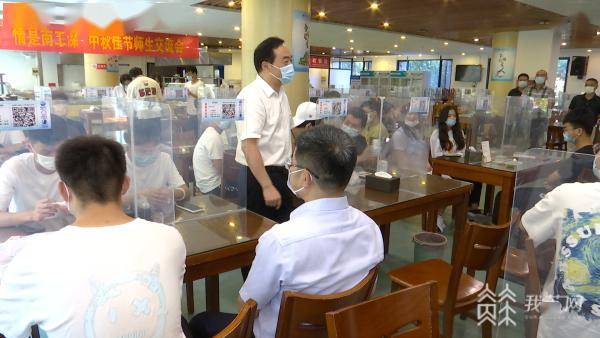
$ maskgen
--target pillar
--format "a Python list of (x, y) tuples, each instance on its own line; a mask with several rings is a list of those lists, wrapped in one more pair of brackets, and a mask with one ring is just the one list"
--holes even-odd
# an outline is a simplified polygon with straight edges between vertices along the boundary
[(554, 88), (559, 55), (560, 55), (560, 35), (552, 29), (547, 30), (525, 31), (519, 32), (517, 50), (515, 70), (515, 74), (524, 73), (529, 74), (530, 78), (534, 78), (537, 71), (541, 69), (547, 70), (548, 74), (547, 86)]
[[(296, 108), (301, 102), (308, 101), (309, 89), (308, 65), (305, 70), (297, 66), (297, 62), (303, 57), (295, 52), (302, 49), (295, 47), (301, 47), (305, 39), (309, 39), (307, 33), (293, 28), (296, 22), (296, 27), (300, 27), (300, 13), (306, 13), (306, 24), (310, 22), (310, 0), (244, 0), (242, 8), (241, 20), (242, 42), (242, 84), (246, 85), (253, 81), (257, 74), (254, 66), (253, 55), (255, 47), (266, 38), (272, 36), (277, 36), (285, 40), (286, 46), (290, 48), (293, 54), (296, 71), (293, 82), (284, 87), (290, 102), (291, 109), (294, 113)], [(307, 47), (306, 62), (307, 64), (309, 50)]]
[(119, 72), (108, 72), (106, 67), (99, 67), (105, 69), (99, 69), (98, 65), (108, 65), (109, 61), (110, 55), (96, 54), (84, 54), (85, 87), (113, 87), (119, 83)]
[[(489, 89), (492, 95), (496, 98), (495, 101), (506, 96), (510, 90), (514, 87), (515, 65), (517, 50), (518, 32), (500, 32), (493, 35), (492, 44), (493, 51), (492, 55), (491, 70)], [(495, 102), (493, 106), (497, 106)]]

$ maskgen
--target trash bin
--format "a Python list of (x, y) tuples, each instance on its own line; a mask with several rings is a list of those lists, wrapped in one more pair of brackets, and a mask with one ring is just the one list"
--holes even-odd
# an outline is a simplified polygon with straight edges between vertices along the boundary
[(414, 262), (418, 262), (436, 258), (441, 259), (443, 258), (445, 248), (448, 240), (444, 235), (438, 233), (428, 232), (421, 232), (413, 235), (413, 240), (415, 244), (414, 251)]

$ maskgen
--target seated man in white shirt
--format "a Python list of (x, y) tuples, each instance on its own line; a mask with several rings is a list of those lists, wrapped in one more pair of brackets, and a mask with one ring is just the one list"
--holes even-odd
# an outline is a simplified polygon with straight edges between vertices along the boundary
[(25, 142), (25, 138), (23, 132), (18, 130), (12, 131), (0, 131), (0, 165), (6, 160), (15, 154), (25, 150), (26, 149)]
[[(252, 267), (248, 277), (239, 294), (241, 303), (253, 298), (258, 304), (259, 314), (254, 325), (255, 338), (271, 338), (275, 336), (282, 294), (288, 290), (302, 293), (324, 295), (347, 291), (364, 279), (370, 270), (383, 260), (384, 256), (381, 232), (375, 222), (363, 213), (348, 205), (344, 191), (354, 168), (357, 156), (353, 140), (338, 128), (326, 124), (310, 129), (299, 135), (289, 169), (288, 186), (297, 196), (306, 202), (293, 212), (289, 221), (276, 225), (260, 237)], [(190, 325), (195, 338), (212, 336), (233, 319), (234, 315), (211, 313), (203, 313), (193, 318)]]
[[(174, 210), (173, 200), (178, 201), (184, 200), (188, 195), (188, 188), (169, 154), (160, 150), (161, 130), (161, 118), (151, 118), (149, 119), (137, 119), (133, 122), (134, 128), (133, 141), (129, 132), (125, 133), (125, 140), (129, 145), (127, 153), (127, 172), (135, 181), (135, 186), (131, 187), (124, 199), (126, 206), (133, 201), (134, 187), (138, 196), (138, 203), (143, 204), (147, 202), (151, 210), (158, 210), (165, 212)], [(133, 174), (135, 169), (135, 177)]]
[(202, 134), (195, 147), (193, 155), (193, 166), (196, 185), (203, 194), (212, 194), (220, 196), (222, 179), (224, 147), (224, 143), (221, 137), (221, 133), (230, 127), (232, 121), (221, 121), (217, 123), (211, 123)]
[(56, 166), (60, 177), (59, 190), (69, 209), (77, 217), (74, 223), (56, 232), (33, 235), (23, 239), (25, 243), (5, 269), (0, 285), (0, 332), (7, 337), (28, 337), (30, 326), (37, 325), (49, 338), (84, 337), (182, 337), (180, 301), (186, 254), (184, 242), (176, 229), (165, 225), (131, 218), (121, 210), (121, 196), (128, 188), (130, 181), (126, 174), (125, 154), (120, 144), (97, 136), (74, 138), (62, 144), (56, 156)]
[(29, 130), (24, 132), (30, 152), (21, 154), (8, 159), (0, 168), (0, 227), (19, 227), (24, 231), (28, 233), (57, 230), (69, 224), (72, 220), (66, 209), (59, 203), (62, 202), (57, 186), (59, 179), (55, 168), (54, 157), (58, 148), (68, 137), (68, 125), (64, 119), (56, 115), (51, 115), (51, 129), (45, 130)]
[(128, 85), (132, 82), (132, 77), (128, 74), (124, 74), (120, 75), (120, 83), (116, 86), (115, 86), (113, 91), (116, 98), (123, 98), (127, 96), (127, 89)]
[(158, 82), (153, 79), (143, 75), (142, 70), (138, 67), (133, 67), (129, 72), (129, 74), (133, 80), (130, 83), (127, 88), (127, 98), (137, 99), (141, 99), (145, 100), (148, 99), (159, 100), (162, 98), (162, 94), (160, 86)]

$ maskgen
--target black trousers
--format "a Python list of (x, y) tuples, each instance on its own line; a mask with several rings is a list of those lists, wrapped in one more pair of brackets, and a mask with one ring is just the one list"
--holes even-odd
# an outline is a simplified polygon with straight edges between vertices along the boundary
[(223, 313), (217, 312), (203, 312), (193, 317), (189, 323), (189, 329), (191, 332), (193, 338), (211, 338), (220, 332), (236, 318), (236, 314)]
[[(278, 223), (282, 223), (289, 220), (290, 214), (293, 210), (293, 194), (287, 186), (288, 172), (285, 167), (273, 166), (264, 167), (274, 186), (280, 194), (282, 199), (280, 208), (276, 209), (265, 205), (262, 188), (248, 166), (242, 166), (241, 174), (246, 176), (240, 179), (240, 182), (246, 182), (246, 191), (245, 198), (246, 208), (249, 210)], [(243, 189), (241, 193), (243, 194)]]

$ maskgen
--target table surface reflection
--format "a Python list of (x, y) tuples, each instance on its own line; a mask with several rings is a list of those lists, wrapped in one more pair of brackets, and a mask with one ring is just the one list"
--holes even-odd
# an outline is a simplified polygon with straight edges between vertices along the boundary
[(565, 152), (549, 152), (532, 155), (528, 155), (517, 157), (496, 157), (490, 162), (476, 161), (470, 162), (463, 156), (444, 156), (433, 159), (434, 163), (441, 160), (451, 162), (458, 164), (469, 165), (484, 168), (502, 171), (513, 174), (541, 166), (550, 164), (554, 164), (569, 157), (569, 153)]

